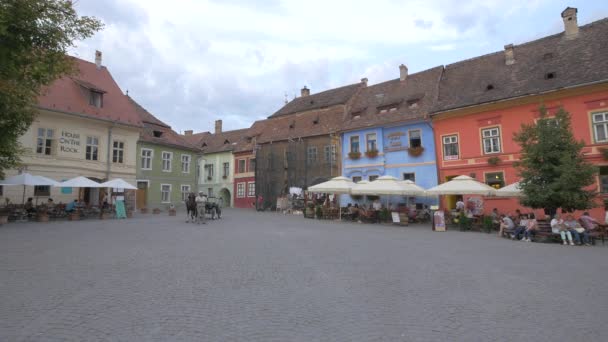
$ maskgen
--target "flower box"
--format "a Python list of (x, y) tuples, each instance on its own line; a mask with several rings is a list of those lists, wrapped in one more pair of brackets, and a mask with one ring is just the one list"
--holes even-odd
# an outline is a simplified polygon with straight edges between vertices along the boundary
[(176, 216), (176, 209), (174, 208), (172, 208), (168, 210), (169, 217), (170, 216)]
[(148, 212), (148, 209), (144, 207), (145, 208), (140, 208), (140, 213), (145, 214), (149, 213)]
[(378, 150), (369, 150), (365, 152), (365, 155), (369, 158), (374, 158), (378, 156)]
[(37, 217), (37, 221), (40, 222), (49, 222), (49, 218), (48, 214), (44, 213), (45, 214), (38, 214)]
[(359, 152), (349, 152), (348, 155), (349, 158), (355, 160), (360, 158), (361, 157), (361, 153)]
[(161, 210), (158, 208), (154, 208), (153, 210), (153, 214), (160, 214)]
[(419, 147), (410, 147), (408, 150), (409, 155), (414, 157), (418, 157), (419, 156), (424, 152), (424, 148), (421, 146), (417, 146)]

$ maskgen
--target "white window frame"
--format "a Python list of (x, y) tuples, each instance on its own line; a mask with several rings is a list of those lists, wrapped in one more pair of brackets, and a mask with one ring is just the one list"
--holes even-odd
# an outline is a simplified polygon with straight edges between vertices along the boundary
[[(154, 150), (149, 148), (141, 148), (140, 151), (140, 166), (141, 170), (153, 170), (153, 166)], [(144, 167), (144, 158), (148, 161), (149, 165), (148, 167)], [(143, 151), (150, 152), (150, 156), (144, 156), (143, 152), (145, 152)]]
[[(172, 185), (170, 184), (162, 184), (160, 185), (161, 197), (161, 203), (171, 203), (171, 199)], [(168, 186), (169, 188), (168, 194), (167, 198), (168, 197), (166, 201), (163, 199), (163, 195), (164, 193), (163, 188), (164, 186)]]
[[(182, 173), (187, 174), (191, 173), (190, 172), (191, 156), (192, 155), (186, 154), (182, 154), (181, 157), (181, 165)], [(187, 157), (187, 161), (185, 163), (184, 158), (185, 157)], [(185, 171), (183, 170), (186, 169)], [(185, 166), (187, 167), (184, 167)]]
[(368, 181), (371, 182), (379, 178), (381, 176), (377, 175), (369, 175), (368, 177)]
[[(592, 121), (594, 140), (595, 143), (600, 143), (607, 142), (608, 140), (608, 112), (596, 112), (591, 114), (592, 116)], [(605, 139), (600, 140), (599, 138), (598, 140), (598, 128), (602, 128), (604, 132)], [(600, 114), (603, 118), (604, 119), (600, 121), (596, 121), (596, 116), (599, 116)]]
[(228, 162), (223, 162), (222, 165), (222, 178), (227, 179), (230, 175), (230, 163)]
[(246, 183), (244, 182), (240, 182), (238, 183), (237, 184), (237, 198), (244, 198), (246, 194)]
[[(456, 160), (460, 159), (459, 142), (459, 138), (457, 134), (451, 134), (453, 135), (448, 135), (442, 136), (442, 147), (443, 159), (446, 160)], [(456, 144), (456, 155), (449, 155), (449, 157), (446, 153), (446, 145), (453, 145), (451, 144)], [(453, 139), (454, 137), (454, 141), (450, 141)]]
[[(99, 159), (99, 138), (95, 136), (86, 136), (85, 139), (85, 160), (94, 161), (98, 161)], [(87, 152), (91, 157), (91, 159), (87, 158)], [(92, 149), (90, 153), (88, 153), (88, 148)], [(93, 154), (93, 149), (95, 149), (95, 154)], [(91, 141), (90, 145), (89, 143), (89, 138)], [(95, 140), (96, 144), (92, 144)], [(95, 155), (95, 158), (93, 158), (93, 155)]]
[[(124, 164), (125, 161), (124, 154), (126, 144), (124, 141), (120, 140), (113, 140), (112, 143), (112, 162), (115, 163), (120, 164)], [(116, 159), (115, 161), (114, 157), (116, 151)], [(115, 146), (115, 143), (118, 143), (118, 146)], [(119, 146), (122, 144), (122, 147)]]
[(362, 180), (362, 176), (352, 176), (352, 181), (355, 183), (357, 183)]
[[(483, 154), (494, 154), (501, 153), (501, 138), (500, 134), (501, 134), (499, 125), (493, 127), (485, 128), (481, 129), (481, 133), (482, 143)], [(492, 150), (488, 152), (486, 148), (489, 143)], [(495, 147), (492, 142), (495, 138), (496, 143)], [(495, 136), (492, 131), (496, 131), (497, 133)], [(488, 131), (490, 135), (485, 136)], [(494, 149), (497, 148), (497, 150)]]
[[(172, 164), (173, 152), (166, 151), (162, 151), (161, 156), (161, 168), (162, 172), (172, 172)], [(170, 155), (168, 159), (164, 158), (166, 154)], [(165, 162), (168, 162), (168, 168), (165, 168)]]
[(255, 182), (248, 182), (247, 185), (247, 197), (255, 197)]
[[(307, 149), (307, 163), (310, 164), (317, 161), (318, 159), (318, 151), (317, 146), (308, 146)], [(310, 157), (313, 155), (314, 155), (314, 159)], [(315, 151), (314, 152), (314, 153), (311, 152)]]
[[(205, 181), (212, 181), (214, 176), (214, 164), (212, 163), (208, 164), (204, 164), (204, 175)], [(211, 178), (211, 180), (210, 180), (207, 178)]]
[[(182, 201), (186, 201), (190, 192), (191, 192), (191, 186), (188, 184), (181, 184), (180, 186)], [(184, 193), (184, 188), (187, 188), (187, 191), (185, 192)]]
[[(360, 137), (358, 135), (354, 135), (349, 137), (349, 151), (352, 153), (360, 153), (361, 151), (360, 141)], [(353, 138), (356, 138), (357, 140), (357, 151), (353, 151), (352, 146), (353, 148)]]
[(405, 180), (405, 176), (406, 174), (409, 175), (413, 175), (413, 180), (410, 179), (411, 181), (415, 183), (416, 181), (416, 173), (414, 172), (403, 172), (402, 175), (402, 179)]
[(418, 132), (420, 141), (420, 147), (423, 147), (422, 132), (422, 130), (420, 129), (410, 129), (412, 130), (408, 130), (408, 146), (411, 147), (412, 137), (412, 132)]
[[(247, 171), (247, 159), (237, 159), (237, 173), (246, 173)], [(243, 166), (242, 171), (241, 169), (241, 162)]]
[[(38, 127), (37, 131), (36, 144), (36, 154), (41, 155), (49, 155), (53, 155), (54, 140), (54, 136), (55, 130), (51, 128)], [(39, 146), (42, 146), (42, 151), (38, 152)], [(49, 152), (48, 154), (46, 152), (47, 147), (47, 143), (49, 144), (48, 148)], [(42, 140), (42, 145), (40, 144), (40, 140)], [(49, 138), (49, 132), (51, 133)], [(42, 135), (40, 134), (42, 130)]]
[[(368, 152), (373, 150), (374, 151), (378, 151), (378, 146), (377, 133), (375, 132), (371, 132), (373, 133), (368, 133), (365, 135), (366, 143), (366, 151)], [(373, 140), (373, 149), (370, 148), (369, 143)], [(369, 138), (373, 136), (373, 139), (371, 139)]]

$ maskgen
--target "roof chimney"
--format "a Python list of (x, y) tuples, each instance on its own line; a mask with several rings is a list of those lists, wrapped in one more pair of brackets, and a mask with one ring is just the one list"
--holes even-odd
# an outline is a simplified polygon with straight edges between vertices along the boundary
[(363, 86), (367, 86), (368, 80), (368, 78), (363, 78), (362, 77), (361, 82)]
[(509, 44), (504, 46), (505, 54), (505, 65), (511, 65), (515, 63), (514, 51), (514, 47), (513, 44)]
[(565, 35), (567, 39), (571, 39), (575, 38), (578, 34), (579, 28), (577, 22), (577, 8), (567, 7), (561, 14), (564, 23)]
[(305, 85), (301, 90), (301, 97), (305, 97), (310, 95), (310, 91)]
[(193, 135), (193, 130), (185, 130), (184, 133), (185, 136), (189, 136)]
[(222, 120), (216, 120), (215, 123), (215, 134), (223, 133), (222, 132)]
[(400, 71), (400, 81), (405, 81), (407, 77), (408, 73), (408, 68), (403, 64), (402, 63), (399, 67)]
[(101, 67), (102, 59), (102, 52), (98, 50), (96, 50), (95, 55), (95, 63), (98, 69), (102, 68)]

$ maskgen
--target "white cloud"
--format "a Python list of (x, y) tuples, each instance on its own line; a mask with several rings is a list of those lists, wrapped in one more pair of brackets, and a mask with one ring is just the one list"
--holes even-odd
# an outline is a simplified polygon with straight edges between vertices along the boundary
[(266, 1), (255, 2), (243, 0), (215, 1), (186, 0), (173, 2), (142, 0), (81, 0), (75, 4), (82, 14), (98, 16), (106, 22), (106, 28), (91, 39), (80, 44), (73, 52), (85, 59), (92, 60), (95, 48), (104, 52), (104, 61), (122, 88), (129, 89), (131, 95), (154, 114), (178, 130), (193, 129), (197, 131), (212, 129), (214, 119), (223, 118), (225, 130), (247, 127), (255, 120), (270, 115), (282, 105), (285, 92), (291, 98), (305, 84), (314, 92), (359, 81), (360, 77), (368, 77), (372, 84), (398, 77), (398, 65), (407, 61), (416, 64), (413, 52), (418, 50), (447, 51), (455, 50), (455, 41), (480, 41), (488, 38), (488, 30), (499, 30), (505, 17), (514, 16), (524, 7), (541, 5), (534, 1), (512, 0), (505, 11), (504, 2), (476, 0), (456, 3), (448, 0), (404, 1), (387, 0), (365, 1), (349, 0)]

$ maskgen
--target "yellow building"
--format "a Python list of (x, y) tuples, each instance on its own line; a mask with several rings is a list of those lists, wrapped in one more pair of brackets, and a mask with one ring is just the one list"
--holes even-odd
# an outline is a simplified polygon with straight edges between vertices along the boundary
[[(7, 170), (6, 177), (23, 172), (44, 176), (60, 181), (79, 176), (83, 176), (99, 181), (115, 178), (122, 178), (131, 184), (135, 184), (136, 172), (136, 147), (141, 128), (141, 123), (135, 108), (123, 93), (113, 79), (107, 68), (101, 65), (101, 52), (96, 52), (96, 63), (91, 63), (80, 59), (74, 58), (79, 71), (76, 75), (59, 79), (44, 90), (36, 105), (38, 113), (32, 125), (20, 139), (21, 144), (28, 150), (22, 157), (22, 166), (17, 170)], [(25, 197), (39, 197), (41, 202), (50, 196), (57, 203), (70, 201), (78, 197), (92, 205), (98, 205), (101, 197), (98, 189), (88, 188), (82, 189), (43, 187), (27, 187)], [(1, 194), (15, 203), (22, 203), (23, 187), (15, 186), (4, 186)]]

